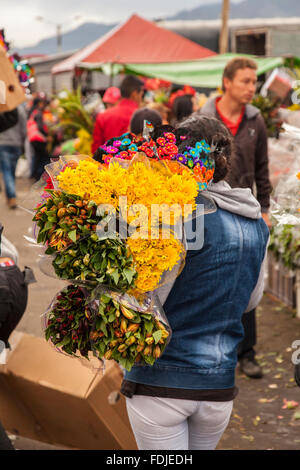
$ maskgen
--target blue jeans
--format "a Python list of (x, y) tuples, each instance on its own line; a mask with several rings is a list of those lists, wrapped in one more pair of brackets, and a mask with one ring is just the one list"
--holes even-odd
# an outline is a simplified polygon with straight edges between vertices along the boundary
[(5, 190), (7, 198), (16, 198), (15, 181), (15, 173), (18, 160), (22, 153), (21, 147), (17, 146), (0, 145), (0, 166), (3, 176), (5, 186)]

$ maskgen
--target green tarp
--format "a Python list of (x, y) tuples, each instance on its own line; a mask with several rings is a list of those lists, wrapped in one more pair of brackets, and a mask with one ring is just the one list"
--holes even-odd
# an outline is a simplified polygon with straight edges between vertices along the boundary
[(260, 75), (284, 64), (284, 59), (279, 57), (271, 58), (260, 57), (243, 54), (235, 54), (230, 53), (226, 54), (222, 54), (195, 61), (169, 63), (137, 64), (125, 64), (125, 73), (132, 73), (144, 76), (164, 79), (177, 84), (184, 84), (196, 87), (207, 88), (216, 88), (221, 86), (223, 70), (227, 62), (231, 59), (238, 56), (252, 58), (257, 64), (258, 68), (257, 73)]

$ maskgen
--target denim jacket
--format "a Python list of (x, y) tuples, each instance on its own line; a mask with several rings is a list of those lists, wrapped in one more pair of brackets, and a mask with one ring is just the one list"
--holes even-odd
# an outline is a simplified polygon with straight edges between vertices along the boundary
[(204, 215), (204, 244), (201, 249), (187, 252), (186, 263), (181, 275), (177, 278), (164, 305), (164, 309), (172, 329), (172, 337), (163, 354), (152, 366), (138, 364), (125, 373), (125, 380), (156, 386), (189, 389), (221, 389), (233, 387), (237, 360), (237, 347), (243, 337), (241, 318), (247, 307), (251, 295), (257, 283), (269, 236), (269, 232), (262, 218), (253, 219), (219, 208), (215, 213)]

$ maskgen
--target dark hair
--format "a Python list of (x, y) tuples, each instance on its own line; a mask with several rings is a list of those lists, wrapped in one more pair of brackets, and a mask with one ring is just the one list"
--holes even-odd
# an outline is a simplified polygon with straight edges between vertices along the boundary
[(237, 71), (241, 69), (249, 68), (255, 70), (257, 70), (257, 64), (251, 59), (243, 57), (237, 57), (235, 58), (230, 60), (225, 67), (223, 72), (222, 83), (222, 87), (223, 91), (225, 91), (224, 82), (224, 78), (227, 78), (232, 81)]
[[(218, 119), (201, 115), (198, 113), (195, 113), (177, 125), (176, 134), (178, 141), (179, 153), (184, 152), (186, 146), (193, 146), (199, 141), (203, 140), (215, 150), (210, 153), (210, 155), (215, 161), (215, 169), (213, 181), (216, 183), (221, 180), (224, 179), (228, 172), (230, 164), (230, 159), (233, 153), (233, 138), (226, 126)], [(185, 136), (185, 140), (181, 140), (181, 136)]]
[(185, 95), (179, 96), (174, 100), (174, 102), (172, 108), (172, 110), (174, 114), (177, 121), (178, 122), (187, 117), (193, 113), (193, 108), (192, 95), (188, 94)]
[(131, 75), (127, 75), (123, 80), (120, 86), (120, 90), (122, 98), (130, 98), (132, 92), (142, 90), (144, 85), (142, 81), (138, 78), (135, 76)]
[(33, 100), (31, 108), (28, 110), (27, 114), (27, 118), (29, 118), (31, 116), (32, 112), (38, 108), (40, 103), (43, 103), (44, 107), (50, 103), (50, 101), (45, 98), (37, 97), (36, 96)]
[(154, 128), (162, 125), (162, 119), (160, 115), (157, 111), (147, 108), (143, 108), (134, 112), (131, 119), (130, 124), (130, 131), (134, 134), (139, 135), (137, 134), (142, 134), (144, 126), (144, 120), (150, 121)]

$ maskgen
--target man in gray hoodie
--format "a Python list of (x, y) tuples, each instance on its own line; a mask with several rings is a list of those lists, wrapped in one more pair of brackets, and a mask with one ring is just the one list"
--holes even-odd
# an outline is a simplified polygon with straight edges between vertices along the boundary
[(10, 209), (14, 209), (17, 207), (16, 200), (15, 177), (16, 166), (19, 158), (22, 154), (27, 134), (26, 122), (27, 124), (26, 114), (23, 105), (20, 105), (17, 109), (18, 119), (16, 124), (4, 131), (0, 133), (0, 168), (2, 172), (4, 181), (7, 200), (8, 205)]

